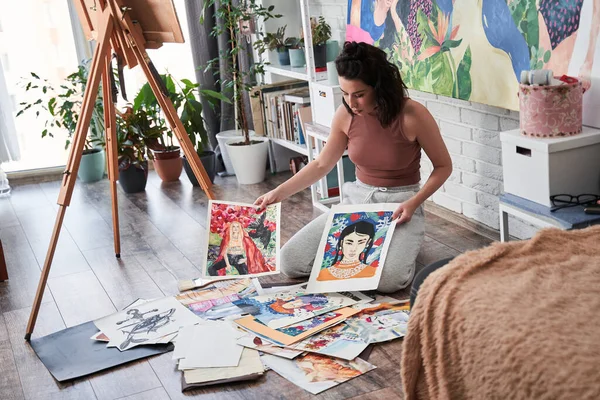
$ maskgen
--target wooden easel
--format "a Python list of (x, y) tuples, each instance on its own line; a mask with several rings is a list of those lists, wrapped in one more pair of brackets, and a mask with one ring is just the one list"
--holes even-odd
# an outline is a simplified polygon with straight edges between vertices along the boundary
[(209, 199), (213, 199), (210, 180), (169, 98), (161, 90), (160, 76), (153, 74), (153, 68), (146, 52), (146, 48), (160, 48), (164, 42), (183, 42), (183, 38), (172, 0), (149, 1), (143, 0), (74, 0), (86, 37), (97, 40), (84, 97), (58, 199), (59, 209), (26, 331), (25, 340), (30, 340), (38, 314), (66, 210), (70, 202), (100, 82), (102, 79), (108, 172), (111, 190), (115, 255), (120, 258), (120, 240), (116, 182), (118, 178), (116, 115), (111, 87), (111, 61), (113, 52), (131, 68), (140, 65), (169, 124), (174, 132), (187, 159), (199, 183)]

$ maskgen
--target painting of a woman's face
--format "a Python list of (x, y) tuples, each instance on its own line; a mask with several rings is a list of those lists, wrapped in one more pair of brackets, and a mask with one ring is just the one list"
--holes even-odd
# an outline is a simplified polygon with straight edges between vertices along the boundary
[(363, 234), (355, 232), (352, 232), (343, 239), (341, 246), (344, 258), (344, 261), (358, 261), (360, 254), (364, 251), (370, 240), (370, 236), (367, 234)]
[(303, 303), (302, 299), (295, 299), (297, 300), (290, 301), (283, 304), (282, 307), (285, 309), (294, 309), (302, 307)]
[(233, 240), (237, 240), (241, 239), (242, 233), (242, 229), (243, 229), (240, 223), (238, 222), (233, 222), (231, 225), (230, 231), (231, 239)]

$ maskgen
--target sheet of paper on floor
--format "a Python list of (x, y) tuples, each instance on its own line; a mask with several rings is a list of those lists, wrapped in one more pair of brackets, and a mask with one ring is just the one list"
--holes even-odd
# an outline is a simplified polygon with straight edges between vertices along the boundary
[(203, 384), (214, 384), (237, 380), (242, 380), (239, 378), (254, 379), (262, 375), (265, 369), (260, 358), (258, 351), (244, 347), (242, 353), (240, 360), (239, 365), (235, 367), (211, 368), (200, 368), (187, 370), (183, 371), (184, 389), (186, 384), (199, 386)]
[(280, 347), (265, 339), (255, 335), (251, 333), (247, 333), (246, 335), (238, 339), (237, 344), (246, 347), (254, 349), (264, 353), (271, 354), (276, 356), (285, 358), (292, 359), (302, 354), (304, 351), (299, 351), (288, 348)]
[(187, 307), (198, 316), (204, 319), (216, 319), (241, 312), (238, 308), (231, 304), (231, 302), (246, 297), (256, 295), (257, 291), (251, 279), (246, 279), (219, 281), (215, 282), (209, 286), (200, 289), (187, 291), (176, 296), (177, 300)]
[(173, 297), (167, 297), (148, 302), (99, 319), (94, 321), (95, 326), (110, 338), (109, 346), (114, 346), (123, 351), (138, 345), (157, 343), (155, 341), (166, 335), (177, 332), (180, 327), (199, 323), (200, 319)]
[(341, 323), (314, 335), (296, 344), (292, 345), (292, 348), (299, 351), (305, 351), (338, 358), (346, 360), (353, 360), (367, 348), (369, 344), (359, 338), (359, 336), (344, 322)]
[(242, 328), (252, 332), (276, 344), (283, 346), (288, 346), (313, 335), (327, 328), (342, 322), (349, 317), (357, 313), (358, 311), (349, 307), (346, 307), (341, 309), (314, 317), (286, 327), (277, 329), (272, 329), (260, 322), (250, 315), (234, 321), (237, 324)]
[(359, 358), (351, 361), (342, 360), (316, 354), (309, 353), (307, 355), (298, 357), (294, 360), (290, 360), (266, 354), (261, 357), (265, 365), (286, 379), (313, 394), (317, 394), (363, 374), (376, 368), (375, 366)]
[(305, 291), (307, 283), (306, 282), (294, 285), (279, 286), (263, 287), (259, 282), (258, 278), (253, 278), (253, 282), (255, 287), (257, 291), (257, 295), (262, 296), (269, 295), (280, 292)]
[[(184, 353), (184, 357), (179, 359), (179, 369), (183, 370), (199, 368), (210, 368), (233, 367), (239, 364), (243, 349), (243, 347), (238, 345), (237, 341), (244, 333), (235, 328), (230, 322), (224, 321), (207, 321), (206, 323), (193, 326), (191, 335), (186, 335), (185, 342), (177, 341), (176, 348), (182, 346), (185, 348)], [(182, 353), (178, 351), (178, 355)]]
[(406, 303), (391, 304), (383, 303), (369, 308), (365, 308), (359, 313), (347, 319), (345, 323), (357, 334), (359, 338), (367, 343), (379, 343), (399, 338), (405, 336), (410, 312), (410, 306)]
[(264, 296), (257, 296), (234, 301), (234, 304), (245, 309), (258, 320), (270, 328), (275, 329), (285, 327), (306, 320), (315, 316), (331, 312), (357, 303), (357, 301), (349, 297), (337, 293), (323, 294), (304, 294), (304, 292), (291, 291), (293, 292), (280, 292)]

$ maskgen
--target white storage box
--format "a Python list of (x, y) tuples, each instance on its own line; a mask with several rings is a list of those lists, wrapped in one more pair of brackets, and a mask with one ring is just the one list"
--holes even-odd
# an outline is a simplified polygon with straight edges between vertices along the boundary
[(339, 85), (331, 85), (326, 81), (310, 82), (311, 97), (313, 118), (313, 122), (330, 128), (334, 114), (338, 106), (342, 104), (342, 93)]
[(504, 191), (546, 206), (551, 206), (550, 195), (567, 194), (573, 195), (586, 194), (600, 194), (600, 130), (584, 126), (581, 134), (567, 137), (542, 139), (522, 135), (518, 129), (501, 133), (503, 173), (504, 177)]

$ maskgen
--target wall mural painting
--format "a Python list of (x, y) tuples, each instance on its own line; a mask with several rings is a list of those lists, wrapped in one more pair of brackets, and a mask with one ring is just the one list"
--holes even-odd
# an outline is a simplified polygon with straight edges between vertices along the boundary
[(521, 71), (533, 69), (551, 69), (558, 78), (564, 74), (581, 78), (587, 92), (584, 96), (584, 125), (600, 126), (600, 116), (593, 112), (600, 104), (600, 61), (596, 59), (600, 27), (600, 0), (348, 0), (348, 13), (346, 39), (370, 43), (385, 50), (400, 68), (403, 79), (409, 88), (509, 109), (518, 110), (518, 87)]

